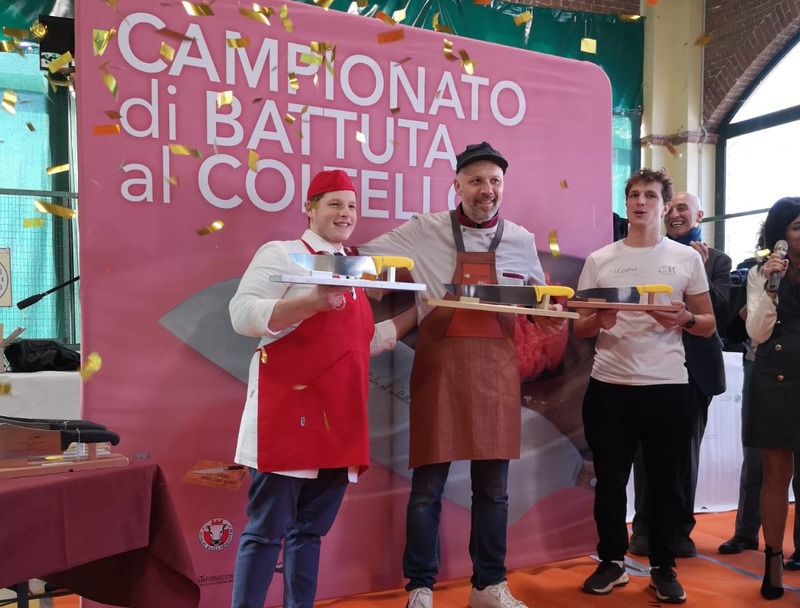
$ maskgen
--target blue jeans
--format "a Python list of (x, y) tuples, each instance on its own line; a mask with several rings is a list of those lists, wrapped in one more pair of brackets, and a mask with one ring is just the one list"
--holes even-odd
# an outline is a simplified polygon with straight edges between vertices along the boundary
[[(509, 460), (481, 460), (471, 462), (472, 505), (469, 550), (473, 565), (472, 585), (479, 589), (505, 581), (505, 566), (508, 505), (507, 484)], [(407, 509), (406, 545), (403, 557), (404, 576), (409, 579), (406, 590), (424, 587), (433, 589), (440, 564), (440, 547), (439, 532), (441, 517), (441, 502), (451, 463), (438, 463), (414, 468), (412, 476), (412, 487)]]
[(320, 469), (317, 479), (301, 479), (250, 469), (251, 485), (249, 490), (248, 521), (240, 537), (234, 573), (232, 608), (263, 608), (280, 552), (283, 544), (284, 582), (283, 607), (288, 608), (312, 608), (316, 592), (321, 539), (330, 529), (341, 504), (348, 482), (348, 469)]

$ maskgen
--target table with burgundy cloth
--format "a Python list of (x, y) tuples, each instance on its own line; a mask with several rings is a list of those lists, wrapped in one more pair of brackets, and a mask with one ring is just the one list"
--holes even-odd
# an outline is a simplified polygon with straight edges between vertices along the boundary
[(134, 608), (195, 608), (199, 605), (200, 591), (187, 547), (163, 474), (156, 464), (133, 461), (126, 467), (0, 480), (0, 589), (37, 577), (69, 589), (80, 596), (101, 603)]

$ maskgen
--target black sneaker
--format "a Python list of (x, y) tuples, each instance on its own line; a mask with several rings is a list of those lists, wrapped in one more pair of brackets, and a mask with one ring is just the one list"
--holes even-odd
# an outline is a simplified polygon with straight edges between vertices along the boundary
[(668, 566), (652, 567), (650, 586), (655, 589), (657, 599), (665, 603), (683, 603), (686, 599), (686, 595), (683, 588), (677, 580), (675, 572)]
[(603, 595), (611, 593), (615, 586), (623, 586), (627, 584), (629, 580), (628, 576), (624, 568), (610, 561), (602, 561), (592, 575), (586, 579), (582, 588), (585, 593), (597, 595)]

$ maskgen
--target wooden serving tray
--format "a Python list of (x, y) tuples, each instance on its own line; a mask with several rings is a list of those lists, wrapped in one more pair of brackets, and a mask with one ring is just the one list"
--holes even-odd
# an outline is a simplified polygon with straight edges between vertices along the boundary
[(566, 305), (568, 308), (585, 309), (614, 309), (624, 311), (640, 311), (645, 312), (652, 311), (675, 312), (680, 310), (680, 306), (670, 305), (647, 304), (637, 303), (626, 303), (602, 301), (578, 301), (568, 300)]
[(461, 300), (447, 300), (430, 299), (426, 300), (429, 305), (461, 309), (506, 313), (522, 315), (544, 316), (571, 319), (576, 319), (580, 317), (579, 313), (564, 311), (557, 311), (546, 309), (533, 308), (509, 305), (467, 301)]

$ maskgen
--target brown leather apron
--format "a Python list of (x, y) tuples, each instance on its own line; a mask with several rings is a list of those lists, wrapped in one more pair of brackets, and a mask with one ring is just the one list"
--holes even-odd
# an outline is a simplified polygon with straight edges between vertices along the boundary
[[(515, 316), (511, 314), (436, 307), (421, 322), (410, 381), (411, 395), (409, 468), (415, 468), (427, 464), (464, 460), (509, 459), (519, 458), (521, 403), (518, 363), (514, 345)], [(497, 283), (495, 251), (502, 238), (503, 220), (499, 220), (496, 233), (488, 252), (466, 252), (460, 226), (454, 212), (450, 212), (457, 255), (455, 270), (451, 282), (457, 284)]]

